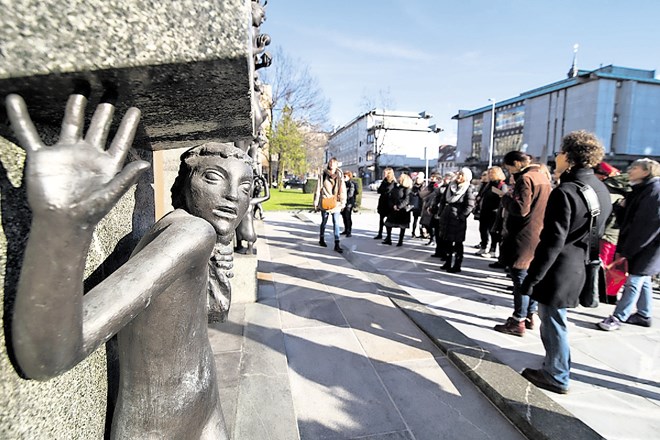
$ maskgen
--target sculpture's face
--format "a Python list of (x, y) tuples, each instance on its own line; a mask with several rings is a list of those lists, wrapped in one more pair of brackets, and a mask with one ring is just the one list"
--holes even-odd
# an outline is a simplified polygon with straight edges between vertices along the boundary
[(245, 162), (236, 158), (224, 158), (220, 156), (202, 156), (194, 167), (192, 174), (185, 189), (186, 204), (189, 213), (207, 220), (214, 228), (219, 237), (230, 239), (233, 232), (244, 216), (249, 205), (253, 182), (252, 168)]

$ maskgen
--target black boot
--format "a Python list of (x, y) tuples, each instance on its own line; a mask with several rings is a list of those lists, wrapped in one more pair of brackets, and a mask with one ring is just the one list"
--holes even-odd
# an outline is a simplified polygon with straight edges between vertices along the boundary
[(444, 263), (441, 267), (442, 270), (447, 270), (447, 271), (451, 269), (452, 255), (450, 254), (449, 253), (446, 257), (445, 264)]
[(335, 240), (334, 252), (335, 251), (339, 253), (343, 253), (343, 249), (340, 246), (340, 242), (339, 240)]
[(324, 239), (324, 237), (321, 237), (319, 241), (319, 245), (322, 247), (327, 247), (327, 245)]
[(448, 271), (448, 272), (453, 273), (457, 273), (461, 272), (461, 266), (463, 258), (459, 256), (458, 255), (455, 259), (454, 264)]
[(400, 247), (403, 245), (403, 241), (405, 233), (405, 230), (403, 229), (402, 228), (399, 237), (398, 242), (396, 246), (399, 247)]
[(385, 240), (381, 243), (385, 244), (390, 245), (392, 244), (391, 237), (391, 233), (392, 229), (391, 227), (387, 227), (386, 230), (387, 234)]

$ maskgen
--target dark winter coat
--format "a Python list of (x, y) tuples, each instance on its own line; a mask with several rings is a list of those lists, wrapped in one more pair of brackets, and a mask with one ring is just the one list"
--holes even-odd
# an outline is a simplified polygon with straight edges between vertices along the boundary
[(542, 172), (539, 165), (532, 165), (514, 175), (515, 183), (513, 191), (502, 197), (501, 202), (503, 209), (506, 210), (503, 241), (501, 247), (501, 252), (504, 259), (503, 263), (516, 269), (527, 269), (533, 257), (541, 232), (547, 201), (551, 191), (551, 186), (546, 174)]
[(379, 197), (377, 208), (377, 212), (382, 216), (387, 216), (391, 212), (392, 208), (391, 201), (391, 197), (390, 193), (394, 190), (397, 185), (396, 179), (389, 182), (387, 180), (383, 180), (377, 190)]
[(480, 213), (485, 215), (494, 217), (500, 205), (501, 196), (492, 191), (492, 188), (496, 188), (504, 192), (508, 191), (508, 186), (502, 181), (489, 181), (485, 188), (486, 188), (480, 199)]
[(356, 202), (357, 190), (357, 184), (351, 179), (345, 180), (346, 192), (346, 209), (352, 209)]
[(437, 197), (442, 200), (438, 208), (439, 216), (438, 222), (439, 234), (440, 239), (451, 242), (461, 242), (465, 241), (467, 225), (467, 218), (473, 210), (475, 205), (475, 195), (470, 187), (457, 202), (449, 203), (447, 200), (448, 191)]
[(397, 185), (397, 187), (390, 193), (392, 210), (387, 216), (385, 223), (386, 226), (394, 228), (403, 228), (405, 229), (410, 227), (410, 211), (407, 209), (410, 203), (410, 199), (411, 189)]
[(579, 168), (563, 174), (561, 178), (561, 184), (551, 192), (546, 209), (541, 237), (522, 287), (522, 292), (529, 292), (533, 289), (532, 298), (543, 304), (558, 308), (577, 307), (579, 294), (585, 283), (585, 267), (589, 238), (589, 214), (584, 198), (580, 195), (577, 185), (571, 182), (577, 181), (592, 187), (597, 194), (602, 213), (597, 218), (599, 237), (604, 232), (605, 224), (611, 211), (611, 206), (609, 192), (603, 183), (596, 178), (592, 169)]
[(436, 193), (436, 187), (437, 183), (429, 182), (429, 184), (423, 188), (420, 192), (420, 196), (422, 200), (422, 211), (421, 215), (420, 224), (429, 227), (433, 219), (433, 214), (431, 213), (431, 209), (434, 204)]
[(616, 252), (628, 260), (628, 272), (635, 275), (654, 275), (660, 273), (660, 177), (655, 177), (633, 186), (632, 192), (626, 196), (625, 208), (620, 225), (620, 232)]
[(423, 184), (414, 183), (411, 189), (410, 196), (410, 204), (413, 207), (411, 212), (415, 217), (419, 217), (421, 214), (423, 205), (423, 201), (421, 197), (420, 193), (423, 187)]

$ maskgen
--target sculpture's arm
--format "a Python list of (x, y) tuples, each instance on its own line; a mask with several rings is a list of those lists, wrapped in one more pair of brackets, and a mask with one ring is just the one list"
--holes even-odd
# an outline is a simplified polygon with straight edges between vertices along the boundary
[(270, 197), (270, 188), (267, 181), (266, 180), (263, 176), (257, 176), (257, 179), (261, 179), (265, 193), (265, 195), (261, 197), (252, 198), (249, 202), (253, 205), (267, 201)]
[(139, 119), (139, 111), (133, 108), (128, 110), (109, 149), (104, 148), (115, 108), (109, 104), (99, 104), (86, 134), (83, 138), (84, 114), (86, 98), (80, 95), (73, 95), (69, 98), (58, 143), (52, 146), (44, 146), (30, 118), (24, 101), (18, 95), (9, 95), (6, 101), (8, 117), (21, 145), (27, 152), (26, 176), (27, 196), (33, 217), (19, 282), (12, 323), (13, 348), (20, 367), (28, 377), (43, 379), (57, 375), (70, 368), (86, 356), (83, 346), (83, 275), (86, 256), (95, 226), (150, 164), (142, 161), (133, 162), (124, 167), (125, 158), (134, 136)]
[(120, 330), (149, 305), (166, 288), (186, 278), (201, 273), (206, 273), (210, 255), (215, 243), (216, 232), (208, 222), (198, 217), (189, 216), (183, 221), (179, 221), (168, 224), (155, 231), (150, 231), (147, 238), (138, 245), (139, 250), (132, 255), (131, 259), (84, 296), (83, 309), (83, 343), (82, 352), (86, 356)]

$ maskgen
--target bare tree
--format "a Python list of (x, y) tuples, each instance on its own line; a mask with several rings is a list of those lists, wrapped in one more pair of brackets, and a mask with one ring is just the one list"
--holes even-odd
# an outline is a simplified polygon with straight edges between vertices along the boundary
[(386, 89), (380, 89), (375, 93), (364, 88), (360, 100), (360, 107), (363, 112), (367, 112), (376, 108), (380, 108), (384, 110), (388, 109), (391, 110), (396, 107), (396, 102), (392, 95), (389, 87)]
[(274, 124), (282, 115), (282, 110), (286, 107), (290, 109), (292, 118), (297, 121), (317, 127), (328, 125), (329, 102), (324, 96), (316, 78), (310, 71), (309, 67), (299, 59), (292, 58), (279, 46), (273, 50), (273, 61), (271, 66), (262, 73), (262, 82), (272, 85), (272, 105)]

